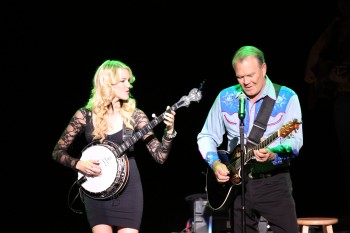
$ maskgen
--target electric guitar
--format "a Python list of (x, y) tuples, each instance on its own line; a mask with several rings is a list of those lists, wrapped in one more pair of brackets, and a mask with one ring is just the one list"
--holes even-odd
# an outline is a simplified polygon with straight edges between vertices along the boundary
[[(214, 173), (212, 169), (210, 168), (207, 169), (206, 178), (206, 188), (208, 203), (211, 209), (215, 210), (219, 210), (227, 208), (231, 203), (233, 198), (232, 197), (234, 194), (234, 187), (235, 187), (241, 184), (241, 152), (240, 145), (237, 145), (234, 149), (232, 153), (224, 150), (218, 150), (219, 158), (223, 161), (228, 158), (229, 162), (225, 163), (227, 167), (230, 172), (230, 180), (226, 182), (222, 183), (218, 182)], [(296, 119), (293, 120), (284, 125), (276, 132), (256, 146), (252, 148), (248, 149), (245, 155), (245, 159), (244, 164), (245, 166), (254, 156), (254, 150), (257, 150), (261, 148), (265, 148), (279, 137), (286, 137), (292, 132), (298, 129), (301, 123)]]

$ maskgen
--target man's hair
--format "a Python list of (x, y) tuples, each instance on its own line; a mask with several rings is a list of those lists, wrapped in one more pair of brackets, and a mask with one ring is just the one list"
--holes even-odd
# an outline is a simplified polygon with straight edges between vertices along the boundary
[(232, 61), (232, 65), (234, 65), (236, 61), (242, 61), (245, 57), (253, 55), (254, 56), (259, 60), (260, 65), (264, 63), (265, 63), (265, 59), (264, 54), (261, 50), (253, 46), (244, 46), (240, 48), (239, 48), (234, 55)]

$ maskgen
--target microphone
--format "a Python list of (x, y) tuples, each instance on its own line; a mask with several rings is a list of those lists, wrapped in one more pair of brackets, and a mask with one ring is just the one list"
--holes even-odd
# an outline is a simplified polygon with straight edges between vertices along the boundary
[(245, 106), (246, 94), (245, 96), (244, 92), (241, 92), (239, 96), (239, 108), (238, 115), (240, 120), (243, 120), (245, 117)]

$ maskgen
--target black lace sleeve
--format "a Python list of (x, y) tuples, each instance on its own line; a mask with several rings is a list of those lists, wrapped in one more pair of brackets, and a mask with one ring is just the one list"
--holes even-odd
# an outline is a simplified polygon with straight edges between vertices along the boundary
[[(148, 150), (156, 162), (162, 164), (165, 162), (169, 155), (171, 149), (172, 143), (171, 141), (166, 141), (162, 136), (162, 140), (161, 143), (154, 133), (151, 129), (144, 137), (143, 135), (143, 139), (145, 142)], [(138, 109), (137, 109), (135, 113), (135, 129), (136, 131), (142, 128), (149, 123), (149, 120), (147, 116), (142, 110)]]
[(89, 111), (81, 107), (74, 115), (71, 119), (68, 125), (57, 142), (54, 148), (52, 155), (53, 160), (54, 160), (59, 163), (70, 168), (75, 169), (75, 167), (79, 159), (73, 157), (69, 155), (68, 150), (70, 146), (73, 142), (76, 137), (84, 130), (86, 123), (86, 117), (88, 112)]

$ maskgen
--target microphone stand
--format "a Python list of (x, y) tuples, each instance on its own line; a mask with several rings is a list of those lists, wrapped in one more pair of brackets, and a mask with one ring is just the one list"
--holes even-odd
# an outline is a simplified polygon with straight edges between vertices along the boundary
[(245, 173), (244, 169), (245, 159), (245, 154), (244, 135), (244, 122), (245, 114), (241, 114), (243, 115), (239, 115), (240, 121), (240, 145), (241, 171), (240, 170), (241, 176), (241, 206), (242, 210), (241, 221), (242, 231), (240, 232), (244, 233), (246, 232), (246, 228), (245, 209)]

